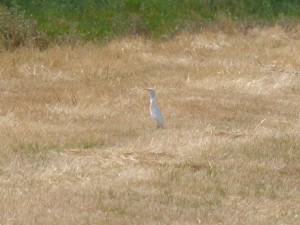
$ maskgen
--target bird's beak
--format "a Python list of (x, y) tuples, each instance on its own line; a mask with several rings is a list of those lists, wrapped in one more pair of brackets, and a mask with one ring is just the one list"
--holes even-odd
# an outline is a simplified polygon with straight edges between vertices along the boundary
[(145, 90), (150, 91), (152, 89), (148, 88), (144, 88)]

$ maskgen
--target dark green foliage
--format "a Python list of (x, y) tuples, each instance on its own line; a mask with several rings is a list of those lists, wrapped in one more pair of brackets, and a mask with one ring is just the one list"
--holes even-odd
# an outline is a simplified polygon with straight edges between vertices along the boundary
[(159, 39), (172, 36), (182, 29), (191, 29), (196, 30), (204, 24), (210, 22), (217, 21), (220, 15), (224, 16), (233, 21), (242, 21), (275, 22), (283, 18), (300, 18), (300, 0), (189, 0), (84, 0), (3, 0), (2, 3), (11, 8), (16, 8), (25, 12), (27, 18), (37, 21), (38, 29), (51, 38), (70, 36), (85, 40), (101, 41), (101, 40), (124, 36), (141, 35)]

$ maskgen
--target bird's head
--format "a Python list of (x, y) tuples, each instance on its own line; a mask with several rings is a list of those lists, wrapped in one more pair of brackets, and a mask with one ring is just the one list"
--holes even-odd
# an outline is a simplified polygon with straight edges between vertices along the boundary
[(145, 88), (145, 91), (146, 89), (149, 93), (151, 99), (154, 99), (155, 97), (155, 90), (152, 88)]

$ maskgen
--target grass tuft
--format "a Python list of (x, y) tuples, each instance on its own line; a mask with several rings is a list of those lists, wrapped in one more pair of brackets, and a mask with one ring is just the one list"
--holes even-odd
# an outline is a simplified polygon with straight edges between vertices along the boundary
[(26, 18), (25, 13), (15, 8), (11, 8), (3, 7), (0, 3), (0, 48), (5, 49), (15, 49), (19, 47), (26, 46), (41, 48), (45, 48), (47, 45), (47, 40), (45, 36), (39, 30), (35, 21)]

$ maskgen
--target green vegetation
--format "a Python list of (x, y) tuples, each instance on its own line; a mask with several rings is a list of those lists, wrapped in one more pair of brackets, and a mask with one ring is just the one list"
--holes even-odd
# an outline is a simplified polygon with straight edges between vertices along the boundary
[[(96, 41), (100, 41), (123, 36), (141, 35), (152, 38), (158, 39), (162, 39), (173, 36), (183, 29), (198, 30), (205, 24), (220, 20), (220, 18), (227, 18), (233, 21), (246, 22), (244, 21), (264, 22), (268, 23), (277, 21), (283, 18), (300, 18), (300, 1), (296, 0), (287, 0), (285, 1), (277, 0), (193, 0), (87, 0), (83, 1), (79, 0), (5, 0), (1, 3), (10, 9), (12, 15), (18, 17), (13, 23), (19, 22), (20, 16), (15, 14), (17, 9), (21, 17), (25, 21), (22, 12), (25, 12), (26, 18), (28, 20), (37, 22), (38, 30), (45, 34), (49, 41), (58, 40), (65, 40), (70, 41), (75, 40)], [(1, 21), (0, 33), (3, 37), (3, 24), (9, 24), (2, 15), (6, 13), (7, 9), (0, 7)]]

